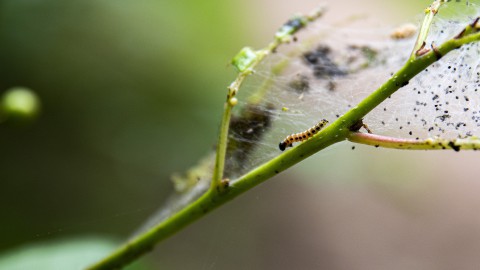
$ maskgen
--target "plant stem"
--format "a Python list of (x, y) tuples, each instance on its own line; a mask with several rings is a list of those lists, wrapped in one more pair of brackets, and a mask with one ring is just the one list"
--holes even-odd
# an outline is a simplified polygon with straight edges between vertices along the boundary
[[(125, 244), (98, 263), (89, 267), (88, 270), (97, 270), (118, 269), (128, 264), (143, 254), (148, 252), (153, 249), (154, 245), (160, 241), (172, 235), (194, 221), (205, 215), (211, 211), (270, 178), (282, 171), (299, 162), (298, 157), (291, 153), (299, 151), (289, 151), (288, 155), (281, 155), (271, 160), (267, 163), (254, 169), (237, 180), (232, 182), (226, 191), (221, 193), (214, 190), (209, 190), (197, 200), (183, 209), (171, 216), (154, 227)], [(323, 149), (339, 141), (333, 134), (326, 134), (317, 146)], [(308, 148), (309, 156), (317, 151)], [(303, 155), (300, 159), (305, 159), (308, 155)]]
[(290, 20), (286, 23), (276, 32), (274, 40), (266, 47), (254, 53), (253, 58), (243, 58), (249, 64), (243, 69), (241, 69), (236, 79), (228, 88), (228, 92), (227, 99), (224, 106), (224, 111), (220, 128), (219, 138), (217, 144), (216, 156), (215, 163), (210, 190), (215, 190), (222, 191), (228, 184), (227, 180), (223, 181), (223, 178), (226, 152), (228, 140), (228, 134), (231, 116), (231, 112), (237, 101), (235, 97), (244, 81), (254, 70), (255, 67), (268, 55), (277, 49), (282, 44), (290, 42), (294, 34), (311, 22), (319, 18), (324, 14), (324, 7), (320, 7), (310, 14), (305, 16), (298, 16)]
[[(172, 235), (184, 227), (203, 216), (212, 210), (229, 201), (248, 190), (321, 150), (331, 145), (349, 138), (354, 138), (354, 133), (349, 130), (367, 114), (408, 82), (412, 78), (443, 56), (465, 44), (480, 41), (480, 34), (475, 24), (475, 31), (467, 35), (461, 35), (454, 39), (449, 40), (433, 50), (419, 57), (410, 60), (391, 78), (357, 105), (334, 122), (306, 141), (258, 167), (237, 179), (231, 182), (230, 186), (225, 186), (221, 193), (216, 190), (218, 186), (214, 186), (197, 200), (144, 233), (128, 242), (98, 263), (87, 269), (91, 270), (119, 268), (131, 262), (143, 254), (149, 251), (160, 241)], [(222, 143), (226, 143), (231, 109), (230, 105), (226, 104), (222, 125), (220, 139)], [(219, 165), (215, 167), (217, 180), (221, 179), (223, 172), (223, 161), (217, 160)], [(217, 153), (226, 149), (219, 146), (216, 154), (221, 157), (225, 157), (225, 153)], [(237, 81), (240, 85), (243, 79)]]
[(425, 13), (426, 13), (418, 35), (414, 46), (411, 54), (410, 59), (414, 59), (417, 55), (417, 51), (418, 52), (425, 46), (425, 42), (428, 36), (429, 31), (434, 17), (437, 13), (441, 6), (443, 2), (443, 0), (435, 0), (426, 10), (425, 8)]
[(210, 190), (216, 190), (220, 185), (223, 175), (225, 163), (226, 152), (228, 136), (229, 125), (231, 116), (231, 112), (233, 107), (230, 103), (232, 102), (227, 101), (224, 106), (224, 112), (222, 118), (221, 126), (220, 131), (217, 147), (215, 162), (215, 166), (213, 172), (212, 179), (210, 187)]
[(452, 149), (455, 151), (471, 149), (476, 150), (480, 149), (480, 139), (476, 137), (471, 137), (463, 139), (454, 139), (450, 140), (438, 138), (431, 138), (424, 140), (397, 138), (372, 134), (356, 132), (353, 132), (348, 135), (347, 139), (352, 142), (378, 147), (398, 149), (415, 150), (439, 150)]

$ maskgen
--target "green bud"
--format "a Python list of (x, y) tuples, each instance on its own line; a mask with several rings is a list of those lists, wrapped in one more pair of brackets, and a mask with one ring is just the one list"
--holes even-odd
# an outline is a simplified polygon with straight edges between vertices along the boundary
[(31, 90), (27, 88), (21, 87), (13, 87), (5, 92), (2, 96), (0, 100), (0, 105), (2, 117), (7, 119), (12, 118), (15, 120), (29, 120), (35, 118), (38, 114), (40, 110), (40, 101), (36, 94)]
[(248, 47), (244, 47), (232, 60), (232, 65), (240, 72), (245, 72), (254, 63), (258, 56), (257, 52), (255, 52), (252, 48)]

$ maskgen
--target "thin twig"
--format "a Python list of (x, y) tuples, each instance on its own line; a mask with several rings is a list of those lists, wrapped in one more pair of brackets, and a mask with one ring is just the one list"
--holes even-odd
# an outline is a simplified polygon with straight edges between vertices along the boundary
[(438, 12), (440, 8), (444, 1), (442, 0), (435, 0), (425, 11), (425, 16), (418, 35), (410, 57), (410, 59), (414, 59), (415, 57), (420, 56), (424, 54), (430, 50), (425, 46), (429, 31), (434, 17)]
[(401, 138), (397, 138), (373, 134), (357, 132), (353, 132), (348, 135), (347, 139), (352, 142), (362, 144), (378, 147), (387, 148), (411, 150), (438, 150), (453, 149), (454, 151), (465, 150), (476, 150), (480, 149), (480, 139), (476, 137), (472, 137), (461, 139), (450, 139), (452, 140), (437, 138), (430, 138), (423, 140)]
[(322, 16), (324, 12), (324, 7), (320, 7), (310, 14), (305, 16), (298, 16), (290, 20), (286, 23), (276, 32), (274, 40), (265, 48), (254, 52), (248, 48), (244, 48), (234, 60), (243, 57), (239, 60), (243, 65), (235, 65), (240, 72), (235, 81), (231, 83), (228, 89), (227, 99), (224, 105), (224, 111), (220, 128), (220, 132), (217, 146), (215, 164), (210, 189), (221, 192), (228, 186), (228, 182), (223, 179), (226, 153), (228, 138), (228, 134), (232, 109), (237, 103), (236, 95), (244, 81), (254, 70), (257, 65), (268, 55), (274, 51), (282, 44), (290, 42), (294, 34), (311, 22)]

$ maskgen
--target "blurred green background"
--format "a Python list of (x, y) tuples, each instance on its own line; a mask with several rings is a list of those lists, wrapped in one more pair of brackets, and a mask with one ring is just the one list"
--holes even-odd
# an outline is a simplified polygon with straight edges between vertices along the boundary
[[(276, 29), (295, 12), (308, 12), (319, 4), (315, 1), (201, 1), (35, 0), (0, 0), (0, 94), (13, 86), (23, 86), (33, 89), (42, 101), (41, 117), (29, 125), (0, 124), (0, 252), (15, 251), (29, 244), (53, 243), (67, 239), (95, 236), (110, 242), (127, 238), (162, 204), (173, 189), (169, 178), (172, 173), (184, 171), (213, 148), (226, 92), (226, 87), (236, 74), (227, 64), (240, 48), (246, 45), (260, 47), (268, 42)], [(339, 254), (351, 254), (350, 262), (368, 260), (368, 254), (362, 256), (334, 244), (342, 242), (331, 235), (329, 245), (313, 248), (307, 235), (294, 236), (299, 224), (311, 222), (312, 212), (299, 213), (299, 209), (319, 210), (315, 206), (322, 202), (327, 220), (330, 212), (334, 219), (320, 227), (320, 232), (330, 232), (327, 228), (358, 214), (355, 209), (363, 202), (379, 201), (370, 205), (374, 209), (385, 203), (382, 198), (403, 209), (418, 209), (418, 201), (410, 202), (409, 195), (420, 200), (431, 187), (428, 179), (437, 179), (435, 163), (440, 154), (374, 151), (363, 146), (353, 153), (338, 146), (304, 163), (297, 169), (282, 175), (202, 220), (162, 244), (146, 258), (150, 269), (290, 269), (297, 263), (305, 269), (332, 266), (324, 269), (350, 269)], [(366, 1), (329, 1), (331, 18), (358, 13), (377, 17), (390, 26), (414, 20), (431, 1)], [(363, 199), (352, 202), (350, 208), (343, 203), (344, 196)], [(413, 169), (392, 174), (399, 164)], [(318, 173), (318, 162), (323, 162), (330, 170)], [(450, 164), (450, 153), (440, 155), (440, 159)], [(279, 204), (288, 210), (278, 214)], [(290, 263), (278, 259), (292, 256)], [(322, 220), (322, 213), (317, 212), (315, 218)], [(462, 154), (469, 161), (474, 156)], [(414, 155), (425, 165), (413, 160)], [(367, 223), (364, 228), (377, 228)], [(371, 209), (370, 217), (377, 220)], [(321, 193), (321, 202), (315, 201)]]

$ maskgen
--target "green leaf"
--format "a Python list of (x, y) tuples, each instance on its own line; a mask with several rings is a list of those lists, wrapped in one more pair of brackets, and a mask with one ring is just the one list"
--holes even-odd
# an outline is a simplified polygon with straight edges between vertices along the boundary
[[(26, 245), (6, 252), (0, 255), (0, 269), (17, 270), (25, 270), (29, 269), (42, 270), (54, 270), (85, 269), (88, 265), (104, 256), (113, 250), (119, 244), (115, 241), (100, 238), (88, 237), (83, 238), (63, 239), (63, 240), (43, 242)], [(129, 267), (124, 268), (131, 270), (146, 270), (147, 268), (138, 263), (134, 263)]]
[(258, 55), (252, 48), (248, 47), (244, 47), (232, 60), (232, 64), (239, 72), (243, 72), (253, 65), (252, 64), (256, 61)]

